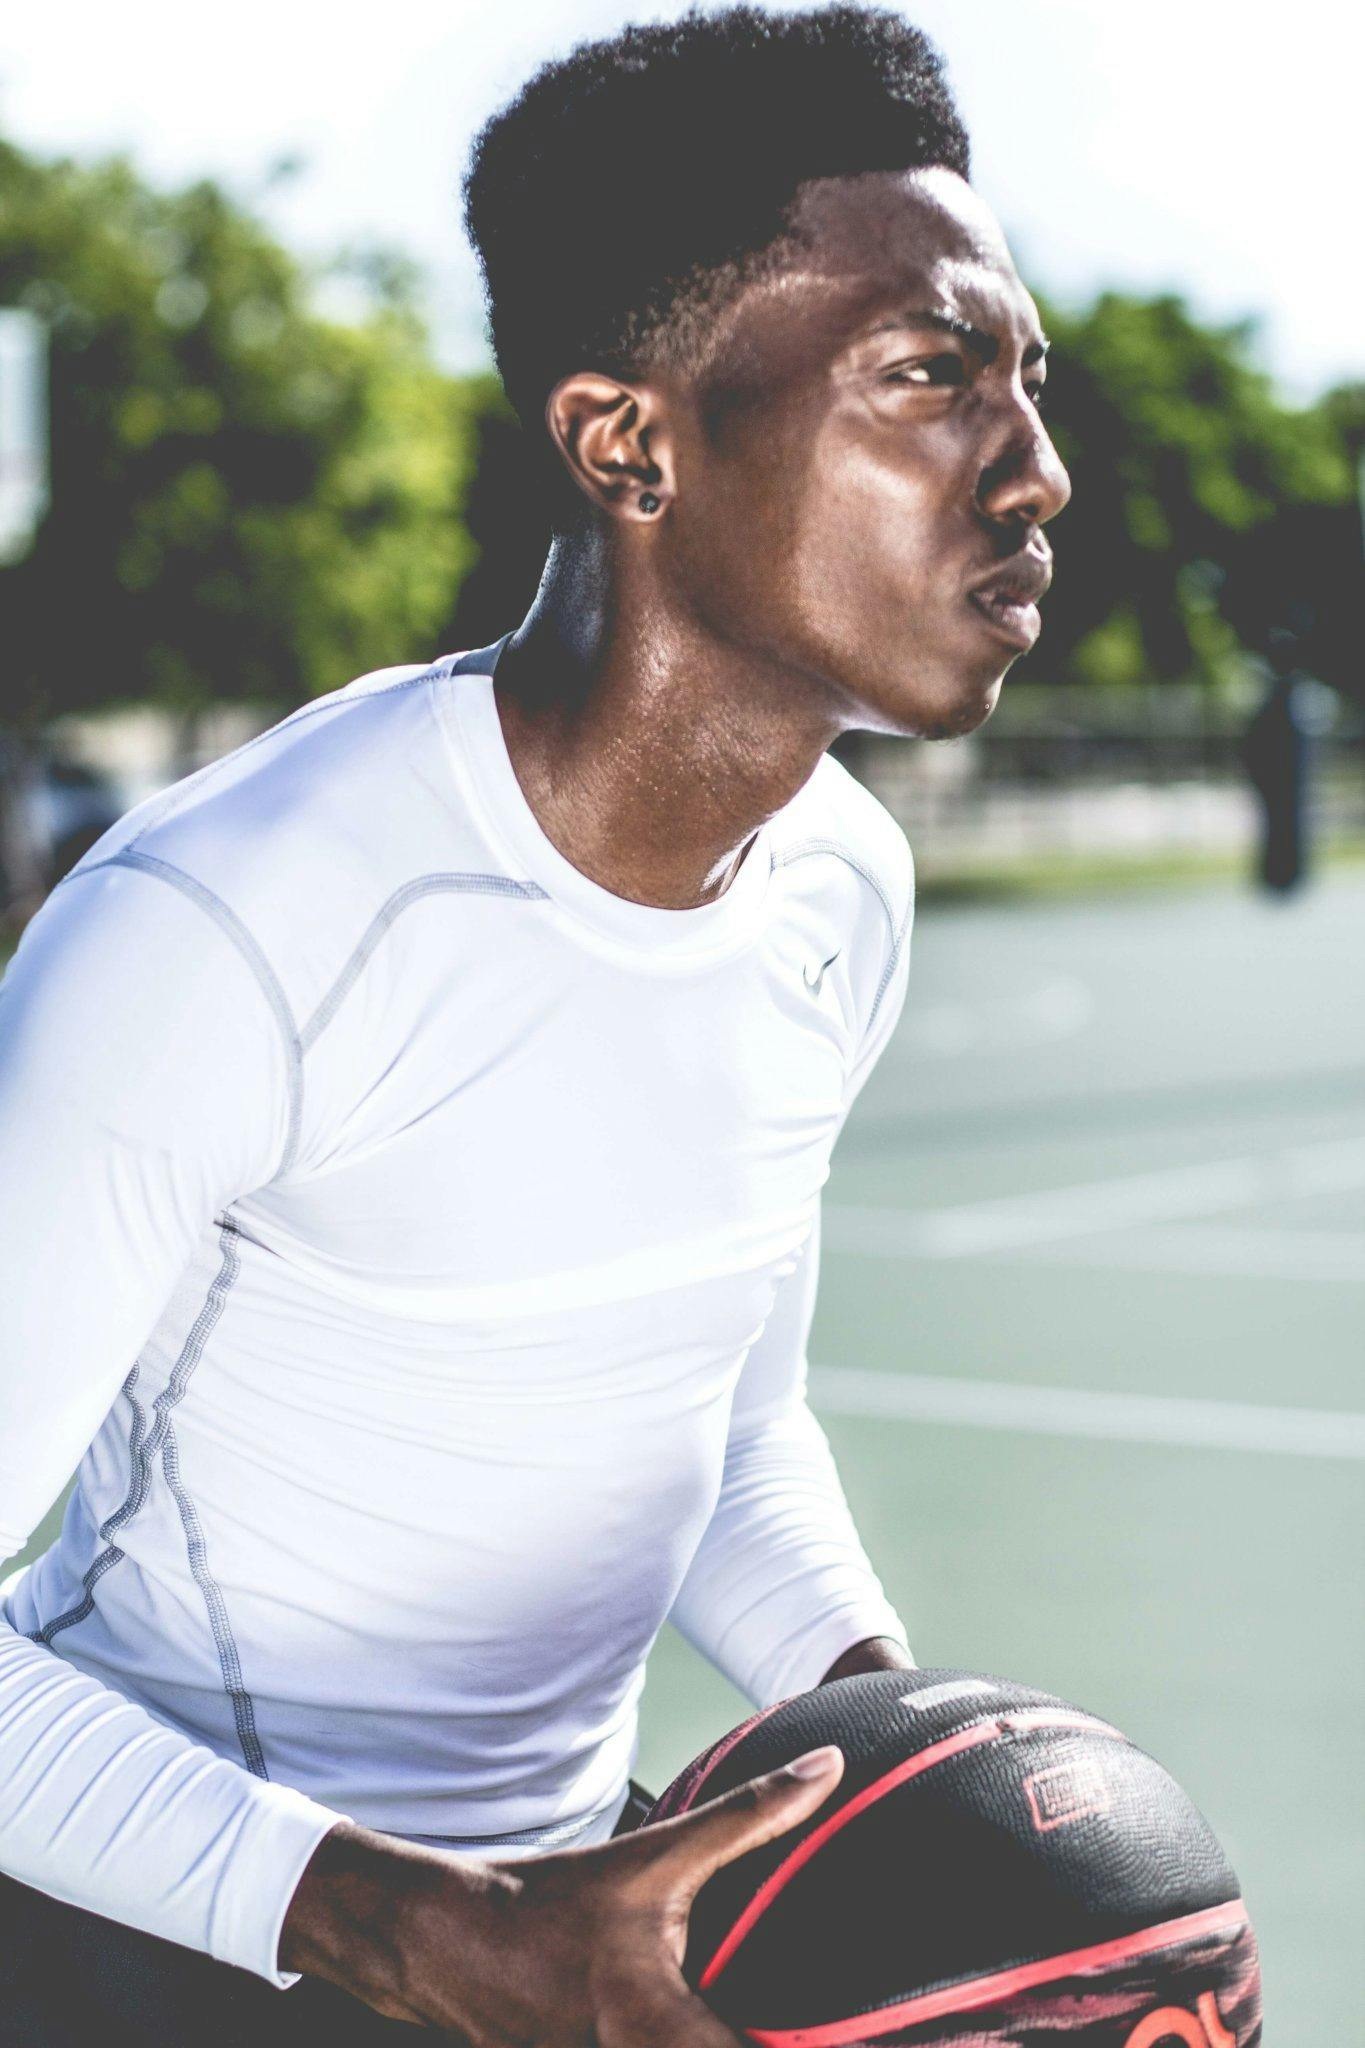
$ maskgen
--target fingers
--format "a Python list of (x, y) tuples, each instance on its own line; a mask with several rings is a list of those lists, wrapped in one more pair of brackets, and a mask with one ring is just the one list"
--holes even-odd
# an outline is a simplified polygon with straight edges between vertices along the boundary
[(690, 1899), (713, 1872), (751, 1849), (791, 1829), (816, 1810), (836, 1787), (845, 1766), (841, 1751), (831, 1746), (807, 1753), (781, 1769), (751, 1780), (689, 1813), (638, 1831), (633, 1839), (654, 1849), (648, 1865), (673, 1893)]

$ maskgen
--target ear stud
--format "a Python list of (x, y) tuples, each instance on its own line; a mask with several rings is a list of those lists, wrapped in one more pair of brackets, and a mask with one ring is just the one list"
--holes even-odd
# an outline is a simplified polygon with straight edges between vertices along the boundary
[(640, 510), (644, 513), (651, 514), (659, 510), (661, 501), (655, 494), (649, 491), (644, 491), (641, 495), (639, 501)]

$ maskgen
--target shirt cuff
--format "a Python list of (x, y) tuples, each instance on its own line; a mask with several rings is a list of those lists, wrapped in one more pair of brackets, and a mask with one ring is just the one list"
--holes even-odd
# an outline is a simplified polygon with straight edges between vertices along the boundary
[(281, 1990), (297, 1984), (301, 1973), (281, 1970), (277, 1962), (283, 1923), (301, 1877), (321, 1840), (348, 1816), (325, 1807), (287, 1786), (259, 1784), (242, 1835), (227, 1863), (213, 1906), (209, 1952), (217, 1959), (256, 1974)]
[(876, 1636), (892, 1638), (911, 1654), (906, 1628), (890, 1602), (873, 1598), (855, 1606), (838, 1607), (822, 1612), (817, 1623), (803, 1630), (769, 1661), (763, 1675), (762, 1696), (754, 1702), (760, 1706), (768, 1706), (816, 1688), (835, 1662), (857, 1644)]

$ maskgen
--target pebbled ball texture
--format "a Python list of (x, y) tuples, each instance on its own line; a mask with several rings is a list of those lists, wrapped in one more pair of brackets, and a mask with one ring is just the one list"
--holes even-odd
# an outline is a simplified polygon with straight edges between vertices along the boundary
[(977, 1673), (931, 1669), (869, 1674), (836, 1682), (763, 1711), (705, 1751), (659, 1798), (648, 1820), (668, 1818), (828, 1742), (844, 1751), (845, 1773), (831, 1798), (799, 1827), (722, 1868), (692, 1905), (684, 1973), (732, 2027), (785, 2048), (855, 2048), (858, 2042), (1020, 2044), (1062, 2036), (1076, 2048), (1250, 2047), (1260, 2039), (1259, 1966), (1236, 1878), (1207, 1822), (1165, 1769), (1116, 1730), (1049, 1694)]

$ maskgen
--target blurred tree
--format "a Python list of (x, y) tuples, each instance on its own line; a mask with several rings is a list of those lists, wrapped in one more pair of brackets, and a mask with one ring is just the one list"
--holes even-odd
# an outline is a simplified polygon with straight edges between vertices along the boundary
[(475, 425), (474, 473), (465, 499), (464, 516), (469, 539), (478, 557), (463, 582), (443, 644), (451, 648), (473, 649), (487, 644), (521, 622), (535, 594), (552, 536), (543, 508), (544, 491), (523, 430), (494, 373), (467, 380), (467, 399)]
[(405, 266), (365, 253), (372, 294), (367, 317), (344, 326), (310, 311), (308, 277), (257, 221), (211, 182), (170, 194), (149, 189), (122, 158), (91, 166), (38, 160), (0, 142), (0, 304), (31, 306), (51, 327), (52, 507), (26, 560), (0, 573), (5, 721), (30, 730), (59, 711), (153, 697), (192, 722), (207, 705), (228, 699), (296, 702), (376, 665), (428, 656), (471, 556), (459, 511), (474, 443), (467, 393), (433, 365)]
[(1344, 426), (1328, 401), (1297, 409), (1278, 400), (1270, 379), (1247, 359), (1253, 321), (1217, 328), (1198, 325), (1175, 294), (1146, 300), (1106, 291), (1088, 309), (1068, 313), (1038, 297), (1045, 326), (1056, 344), (1049, 365), (1048, 421), (1073, 480), (1073, 499), (1052, 530), (1059, 565), (1036, 663), (1059, 680), (1217, 679), (1240, 642), (1256, 646), (1302, 584), (1312, 583), (1324, 608), (1351, 572), (1350, 549), (1336, 545), (1356, 520), (1353, 468)]
[(1365, 503), (1365, 383), (1329, 390), (1317, 409), (1337, 439), (1355, 489), (1336, 501), (1292, 503), (1248, 534), (1233, 558), (1222, 598), (1223, 610), (1234, 619), (1244, 640), (1269, 653), (1278, 634), (1292, 634), (1297, 666), (1358, 697), (1365, 697), (1365, 660), (1362, 656), (1360, 622), (1365, 606), (1365, 533), (1361, 530)]

